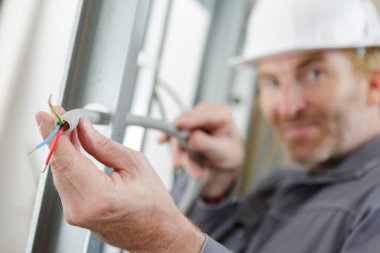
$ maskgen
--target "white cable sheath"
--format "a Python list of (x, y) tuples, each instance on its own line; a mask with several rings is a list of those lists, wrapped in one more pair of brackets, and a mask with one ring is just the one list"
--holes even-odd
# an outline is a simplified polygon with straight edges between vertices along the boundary
[(111, 118), (110, 114), (106, 113), (100, 112), (84, 109), (74, 109), (65, 113), (61, 116), (64, 121), (68, 123), (69, 127), (69, 128), (62, 133), (67, 134), (74, 130), (78, 125), (81, 117), (86, 117), (94, 124), (106, 125), (110, 123)]

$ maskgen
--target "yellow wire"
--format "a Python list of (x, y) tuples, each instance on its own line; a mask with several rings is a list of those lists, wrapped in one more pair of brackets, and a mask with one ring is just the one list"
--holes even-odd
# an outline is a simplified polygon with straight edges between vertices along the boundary
[(51, 102), (52, 95), (50, 95), (48, 102), (48, 104), (50, 108), (50, 109), (52, 112), (57, 118), (60, 125), (63, 125), (64, 123), (64, 121), (57, 111), (55, 109)]

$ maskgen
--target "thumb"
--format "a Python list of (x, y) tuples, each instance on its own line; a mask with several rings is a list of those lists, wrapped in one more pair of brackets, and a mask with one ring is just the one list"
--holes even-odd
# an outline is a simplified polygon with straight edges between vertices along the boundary
[(139, 167), (138, 161), (137, 157), (140, 157), (139, 152), (135, 151), (124, 146), (119, 143), (115, 142), (99, 133), (92, 125), (90, 121), (86, 118), (82, 118), (78, 126), (78, 137), (81, 143), (83, 148), (91, 155), (100, 162), (108, 167), (118, 170), (126, 170), (131, 167)]

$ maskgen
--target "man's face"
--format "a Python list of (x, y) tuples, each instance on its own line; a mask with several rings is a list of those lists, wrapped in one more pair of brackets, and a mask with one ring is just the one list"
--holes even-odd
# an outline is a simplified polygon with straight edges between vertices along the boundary
[(332, 158), (341, 156), (355, 148), (364, 141), (366, 129), (366, 113), (367, 81), (355, 71), (351, 60), (343, 51), (335, 50), (301, 53), (267, 59), (257, 64), (261, 108), (265, 117), (271, 124), (294, 160), (303, 165), (313, 167)]

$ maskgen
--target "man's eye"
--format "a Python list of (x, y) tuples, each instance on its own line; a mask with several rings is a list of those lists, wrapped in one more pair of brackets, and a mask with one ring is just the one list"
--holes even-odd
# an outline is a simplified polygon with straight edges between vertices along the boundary
[(318, 69), (311, 69), (313, 70), (309, 70), (306, 74), (307, 80), (315, 80), (321, 77), (323, 73), (322, 70)]
[(261, 87), (274, 88), (279, 86), (279, 81), (276, 79), (264, 79), (266, 80), (262, 80), (260, 83), (260, 85)]

